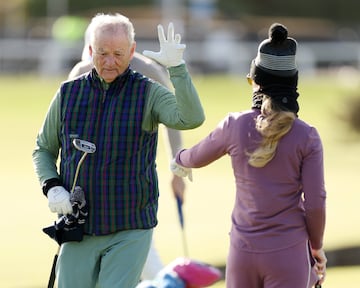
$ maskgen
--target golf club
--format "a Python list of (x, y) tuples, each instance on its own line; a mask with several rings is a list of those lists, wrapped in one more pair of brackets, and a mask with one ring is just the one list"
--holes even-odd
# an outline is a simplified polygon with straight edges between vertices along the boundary
[(182, 207), (183, 203), (180, 197), (176, 196), (179, 220), (182, 232), (183, 252), (185, 256), (175, 259), (171, 264), (173, 272), (174, 271), (179, 275), (181, 279), (185, 281), (187, 287), (207, 287), (218, 281), (222, 276), (222, 272), (217, 268), (205, 263), (198, 261), (193, 260), (188, 257), (188, 250), (187, 241), (185, 233), (184, 217)]
[(96, 150), (96, 145), (90, 142), (84, 140), (78, 139), (74, 139), (73, 142), (73, 144), (77, 150), (84, 152), (84, 153), (80, 159), (77, 166), (74, 179), (72, 188), (71, 189), (71, 193), (74, 191), (76, 184), (80, 168), (87, 155), (90, 154), (94, 153)]
[[(74, 192), (77, 180), (79, 174), (80, 168), (85, 159), (88, 154), (93, 154), (96, 150), (96, 145), (93, 143), (84, 140), (78, 139), (74, 139), (72, 143), (76, 149), (82, 152), (83, 152), (83, 154), (79, 161), (77, 165), (73, 183), (70, 193)], [(54, 286), (56, 274), (55, 271), (57, 261), (59, 252), (61, 246), (59, 246), (57, 252), (54, 257), (53, 261), (50, 275), (48, 283), (48, 288), (53, 288)]]
[(179, 220), (182, 232), (182, 237), (183, 247), (184, 257), (188, 257), (188, 249), (186, 237), (184, 225), (184, 219), (182, 207), (182, 201), (179, 196), (176, 196), (177, 205), (178, 211)]

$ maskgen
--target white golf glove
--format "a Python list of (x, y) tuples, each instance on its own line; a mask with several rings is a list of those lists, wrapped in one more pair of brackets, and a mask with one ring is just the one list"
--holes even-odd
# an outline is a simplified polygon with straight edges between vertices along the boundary
[(192, 173), (192, 169), (190, 168), (188, 168), (178, 164), (175, 159), (173, 159), (170, 164), (170, 170), (176, 175), (180, 177), (189, 177), (187, 178), (191, 181), (193, 181)]
[(174, 28), (173, 23), (169, 23), (167, 36), (167, 40), (165, 37), (163, 25), (158, 25), (158, 36), (160, 44), (160, 52), (155, 52), (147, 50), (143, 51), (143, 55), (147, 56), (147, 57), (151, 58), (164, 66), (169, 67), (174, 67), (186, 62), (183, 59), (183, 53), (187, 45), (181, 43), (181, 34), (174, 34)]
[(70, 201), (70, 194), (64, 187), (60, 186), (55, 186), (51, 188), (50, 188), (47, 194), (48, 200), (48, 205), (50, 209), (51, 212), (56, 212), (56, 213), (65, 215), (67, 214), (71, 214), (73, 210)]

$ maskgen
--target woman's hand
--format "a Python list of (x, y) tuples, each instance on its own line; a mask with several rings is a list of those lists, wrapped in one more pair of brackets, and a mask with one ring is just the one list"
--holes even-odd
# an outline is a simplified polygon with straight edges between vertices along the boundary
[(320, 278), (319, 282), (320, 286), (325, 280), (326, 272), (326, 267), (327, 259), (325, 253), (323, 249), (311, 249), (312, 255), (316, 261), (315, 266), (315, 270), (319, 276)]

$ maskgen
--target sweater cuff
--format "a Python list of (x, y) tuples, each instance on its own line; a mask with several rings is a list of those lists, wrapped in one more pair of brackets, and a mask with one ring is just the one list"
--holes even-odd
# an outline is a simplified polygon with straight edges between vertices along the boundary
[(42, 190), (44, 195), (47, 196), (48, 191), (53, 187), (58, 186), (62, 186), (62, 181), (60, 179), (56, 178), (50, 178), (52, 179), (45, 180), (42, 186)]
[(172, 67), (168, 67), (168, 69), (170, 77), (182, 76), (187, 73), (188, 73), (188, 70), (185, 64), (186, 63), (183, 63), (177, 66)]

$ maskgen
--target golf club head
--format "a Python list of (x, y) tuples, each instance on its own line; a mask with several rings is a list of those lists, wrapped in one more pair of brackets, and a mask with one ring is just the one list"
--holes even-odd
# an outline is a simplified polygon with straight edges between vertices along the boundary
[(73, 144), (77, 150), (81, 151), (85, 153), (89, 153), (91, 154), (95, 152), (96, 150), (96, 146), (95, 144), (85, 140), (78, 139), (74, 139), (73, 142)]

